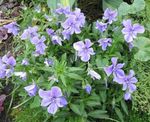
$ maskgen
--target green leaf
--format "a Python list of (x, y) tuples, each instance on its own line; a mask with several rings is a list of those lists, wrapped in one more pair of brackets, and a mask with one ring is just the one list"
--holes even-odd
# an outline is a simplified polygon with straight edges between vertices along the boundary
[(119, 15), (120, 16), (122, 16), (130, 14), (135, 14), (140, 11), (144, 9), (145, 7), (145, 1), (143, 0), (134, 0), (133, 4), (130, 5), (125, 2), (124, 2), (121, 4), (120, 5), (118, 9)]
[(83, 80), (83, 79), (80, 75), (73, 73), (68, 73), (65, 75), (72, 79), (79, 80)]
[(80, 105), (71, 104), (70, 107), (73, 112), (79, 115), (81, 115), (80, 106)]
[(100, 94), (102, 102), (105, 103), (107, 96), (106, 95), (106, 91), (101, 91)]
[(138, 51), (134, 56), (135, 59), (142, 61), (146, 61), (150, 60), (150, 39), (149, 39), (145, 37), (138, 37), (134, 42), (134, 46), (138, 48), (139, 50)]
[(60, 75), (61, 80), (64, 86), (68, 86), (66, 84), (66, 79), (64, 75)]
[(108, 118), (109, 116), (105, 113), (107, 113), (107, 111), (101, 110), (96, 110), (91, 112), (90, 113), (89, 111), (88, 116), (95, 118), (100, 118), (100, 119), (104, 118)]
[(128, 115), (128, 108), (124, 100), (122, 100), (121, 103), (122, 108), (127, 115)]
[(69, 67), (68, 70), (70, 72), (83, 71), (83, 69), (79, 67)]
[(96, 106), (100, 106), (102, 104), (98, 101), (87, 101), (87, 105), (91, 107)]
[(53, 13), (54, 10), (56, 10), (58, 2), (59, 4), (60, 2), (60, 0), (47, 0), (47, 4), (49, 8), (50, 8), (52, 13)]
[(103, 68), (107, 66), (109, 62), (108, 60), (109, 59), (103, 58), (100, 56), (99, 55), (96, 59), (96, 65), (101, 68)]
[(105, 10), (107, 8), (118, 8), (119, 6), (123, 1), (124, 0), (103, 0), (103, 10)]
[(115, 111), (117, 115), (121, 121), (122, 122), (124, 122), (123, 118), (123, 114), (121, 112), (119, 108), (115, 108)]
[(38, 70), (49, 72), (53, 72), (53, 69), (50, 67), (34, 67)]
[(60, 0), (61, 4), (64, 6), (70, 6), (72, 9), (72, 7), (75, 2), (75, 0)]
[(32, 108), (36, 108), (40, 106), (40, 98), (37, 96), (35, 96), (33, 101), (30, 105), (31, 110)]

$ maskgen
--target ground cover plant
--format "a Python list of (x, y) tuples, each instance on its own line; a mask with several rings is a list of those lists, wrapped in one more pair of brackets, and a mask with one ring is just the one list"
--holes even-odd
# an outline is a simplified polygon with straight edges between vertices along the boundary
[[(149, 9), (144, 0), (136, 0), (130, 5), (122, 1), (113, 4), (106, 0), (102, 2), (106, 5), (102, 8), (104, 11), (94, 22), (87, 18), (80, 8), (78, 8), (78, 4), (71, 0), (65, 1), (57, 1), (49, 0), (46, 2), (33, 0), (32, 2), (22, 1), (20, 16), (14, 21), (3, 24), (1, 28), (1, 42), (5, 41), (11, 34), (12, 44), (13, 48), (1, 54), (0, 61), (0, 79), (2, 88), (6, 85), (10, 83), (12, 88), (9, 94), (1, 94), (0, 99), (0, 112), (4, 111), (11, 116), (10, 121), (21, 122), (50, 122), (82, 122), (113, 121), (117, 122), (130, 121), (149, 121), (149, 91), (143, 89), (149, 89), (149, 65), (150, 54), (149, 25), (147, 15), (143, 13)], [(10, 101), (5, 105), (7, 109), (5, 111), (4, 103), (9, 97)], [(144, 115), (143, 119), (136, 116), (139, 115), (137, 111)], [(141, 98), (144, 98), (144, 102), (139, 102)], [(145, 60), (147, 67), (142, 65)], [(145, 97), (141, 96), (145, 93)], [(143, 19), (136, 19), (140, 17)], [(148, 106), (146, 109), (144, 105)]]

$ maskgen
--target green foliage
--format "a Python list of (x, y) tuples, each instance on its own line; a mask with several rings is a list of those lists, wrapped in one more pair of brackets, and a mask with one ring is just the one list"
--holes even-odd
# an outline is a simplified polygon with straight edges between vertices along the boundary
[(137, 93), (136, 91), (133, 95), (133, 109), (137, 111), (142, 113), (143, 111), (143, 114), (147, 115), (147, 113), (150, 117), (150, 101), (149, 103), (150, 99), (150, 61), (146, 62), (138, 62), (140, 61), (136, 62), (136, 67), (137, 75), (139, 79), (139, 82), (137, 84), (137, 90), (138, 88)]
[(105, 10), (107, 8), (114, 8), (115, 9), (119, 7), (119, 5), (124, 1), (122, 0), (103, 0), (103, 10)]
[(133, 4), (131, 5), (128, 4), (124, 2), (120, 4), (120, 5), (118, 9), (119, 12), (119, 16), (122, 16), (130, 14), (135, 14), (140, 11), (144, 9), (145, 7), (145, 1), (143, 0), (134, 0)]
[(146, 61), (150, 60), (150, 40), (148, 38), (144, 37), (140, 37), (138, 38), (137, 38), (134, 44), (135, 44), (135, 48), (136, 47), (140, 50), (135, 54), (134, 58), (141, 61)]
[[(82, 33), (77, 35), (73, 35), (69, 41), (64, 41), (62, 47), (52, 45), (50, 37), (45, 33), (46, 28), (52, 28), (58, 30), (60, 25), (57, 23), (60, 18), (52, 15), (48, 12), (49, 8), (43, 7), (41, 13), (37, 13), (33, 8), (28, 8), (22, 12), (20, 20), (21, 31), (29, 26), (39, 25), (39, 33), (47, 37), (46, 44), (48, 46), (46, 50), (47, 54), (39, 57), (35, 57), (31, 54), (35, 48), (29, 41), (30, 40), (23, 41), (16, 37), (14, 43), (16, 48), (13, 50), (20, 55), (16, 58), (18, 63), (14, 71), (26, 71), (28, 77), (26, 82), (21, 82), (21, 78), (14, 78), (11, 82), (20, 87), (16, 90), (14, 94), (16, 99), (17, 99), (16, 106), (13, 107), (12, 116), (14, 117), (14, 121), (19, 122), (65, 122), (86, 122), (111, 121), (120, 122), (127, 121), (128, 116), (132, 122), (130, 111), (131, 102), (126, 103), (123, 99), (123, 91), (121, 91), (122, 87), (114, 82), (112, 76), (108, 78), (102, 69), (110, 64), (110, 58), (115, 56), (119, 57), (119, 61), (126, 62), (125, 71), (132, 68), (135, 68), (136, 62), (129, 62), (134, 58), (142, 61), (146, 61), (150, 59), (149, 52), (149, 39), (145, 37), (140, 37), (135, 41), (135, 45), (138, 49), (138, 51), (133, 58), (132, 51), (130, 55), (121, 32), (122, 27), (120, 23), (123, 21), (119, 19), (119, 22), (115, 22), (113, 26), (110, 26), (104, 35), (113, 38), (112, 47), (109, 47), (107, 51), (103, 52), (96, 44), (98, 39), (103, 37), (99, 32), (95, 30), (95, 25), (92, 31), (92, 26), (87, 24), (82, 30)], [(61, 108), (54, 116), (47, 113), (46, 109), (41, 107), (40, 104), (41, 100), (38, 95), (30, 99), (28, 97), (23, 87), (28, 85), (32, 83), (32, 82), (36, 83), (39, 87), (43, 89), (48, 90), (53, 86), (59, 86), (62, 90), (66, 97), (68, 104), (65, 108)], [(133, 99), (133, 108), (137, 110), (150, 113), (149, 106), (149, 94), (150, 96), (149, 87), (149, 78), (150, 80), (149, 72), (146, 74), (147, 67), (141, 71), (139, 64), (136, 71), (139, 79), (138, 86), (139, 90), (134, 94)], [(97, 52), (96, 56), (92, 57), (90, 62), (84, 63), (77, 59), (74, 55), (75, 52), (72, 48), (72, 44), (77, 41), (85, 39), (86, 38), (90, 38), (96, 46), (94, 47)], [(144, 10), (145, 2), (142, 0), (135, 0), (133, 4), (129, 5), (123, 2), (120, 6), (121, 0), (114, 0), (110, 1), (106, 0), (104, 2), (104, 6), (107, 7), (117, 8), (120, 4), (119, 11), (120, 11), (119, 15), (122, 16), (130, 14), (135, 14), (139, 11)], [(76, 0), (47, 0), (47, 3), (52, 13), (57, 7), (57, 3), (61, 3), (65, 6), (71, 5), (71, 8)], [(92, 68), (100, 74), (102, 78), (98, 80), (93, 81), (87, 74), (88, 68)], [(48, 67), (43, 64), (45, 58), (50, 58), (54, 61), (54, 65)], [(86, 94), (84, 90), (85, 86), (88, 82), (92, 87), (92, 91), (90, 95)], [(30, 59), (30, 66), (25, 67), (21, 65), (21, 61), (25, 58)], [(44, 16), (44, 14), (48, 14), (50, 17), (50, 21), (47, 21)], [(135, 113), (135, 120), (137, 120)], [(57, 80), (58, 82), (54, 81)]]
[(72, 7), (75, 2), (75, 0), (47, 0), (47, 4), (49, 8), (50, 8), (52, 13), (54, 13), (54, 9), (55, 11), (57, 7), (58, 9), (58, 4), (60, 4), (64, 6), (70, 6), (72, 9)]

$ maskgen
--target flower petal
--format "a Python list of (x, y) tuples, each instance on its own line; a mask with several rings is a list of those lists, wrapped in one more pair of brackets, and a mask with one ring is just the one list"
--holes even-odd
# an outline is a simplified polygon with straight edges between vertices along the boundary
[(48, 113), (53, 114), (53, 115), (57, 112), (58, 108), (57, 104), (56, 103), (52, 103), (52, 105), (51, 103), (47, 109)]
[(56, 86), (53, 86), (51, 89), (52, 96), (56, 98), (59, 97), (63, 96), (62, 95), (62, 92), (60, 88)]
[(40, 97), (43, 98), (47, 98), (51, 97), (51, 91), (50, 90), (46, 91), (45, 91), (41, 89), (39, 89), (39, 93), (38, 91)]
[(64, 98), (66, 97), (61, 97), (56, 99), (56, 103), (58, 107), (63, 107), (68, 104), (66, 99)]
[(124, 94), (124, 99), (126, 100), (130, 100), (131, 98), (131, 93), (127, 92)]
[(80, 51), (84, 48), (84, 42), (82, 41), (81, 41), (74, 43), (73, 46), (75, 50)]
[(41, 106), (45, 107), (49, 105), (50, 103), (51, 105), (51, 99), (45, 98), (41, 101)]
[(105, 68), (104, 67), (105, 74), (106, 72), (107, 76), (110, 76), (112, 74), (113, 70), (113, 66), (111, 66), (113, 65), (109, 66)]
[(135, 32), (138, 33), (144, 33), (145, 30), (144, 27), (139, 24), (134, 24), (133, 27)]

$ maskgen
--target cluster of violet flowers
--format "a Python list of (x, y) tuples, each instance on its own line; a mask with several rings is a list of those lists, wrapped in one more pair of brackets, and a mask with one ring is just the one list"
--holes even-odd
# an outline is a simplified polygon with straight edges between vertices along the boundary
[(127, 76), (125, 73), (122, 68), (123, 68), (125, 64), (123, 63), (118, 63), (118, 58), (116, 57), (112, 57), (114, 58), (111, 58), (112, 65), (109, 66), (104, 68), (104, 70), (106, 73), (108, 77), (109, 77), (112, 73), (114, 78), (113, 81), (114, 81), (118, 83), (118, 84), (122, 84), (123, 86), (122, 90), (125, 91), (124, 98), (126, 100), (130, 100), (131, 98), (131, 94), (136, 90), (136, 86), (135, 84), (138, 80), (136, 79), (135, 74), (133, 70), (130, 70), (129, 74)]
[(28, 29), (25, 29), (22, 35), (21, 34), (21, 39), (24, 40), (29, 39), (31, 43), (35, 45), (36, 49), (37, 50), (33, 53), (37, 56), (45, 54), (46, 45), (45, 45), (44, 41), (46, 41), (46, 40), (45, 36), (41, 36), (40, 38), (40, 36), (37, 31), (38, 31), (38, 27), (34, 26), (36, 27), (28, 27)]
[(4, 55), (3, 57), (0, 57), (0, 78), (7, 78), (5, 77), (10, 78), (8, 77), (12, 76), (13, 72), (14, 72), (14, 68), (16, 64), (16, 61), (14, 57), (9, 54), (6, 54), (8, 55)]
[[(72, 34), (73, 35), (74, 33), (77, 34), (81, 33), (81, 28), (84, 26), (85, 22), (85, 17), (84, 15), (79, 8), (77, 8), (73, 11), (71, 11), (70, 7), (64, 7), (56, 9), (56, 11), (55, 12), (60, 15), (63, 15), (61, 14), (65, 15), (65, 19), (66, 17), (65, 21), (61, 22), (62, 29), (61, 32), (59, 30), (55, 32), (53, 29), (49, 28), (46, 29), (47, 32), (50, 37), (51, 35), (51, 39), (53, 44), (57, 44), (62, 46), (62, 41), (65, 40), (69, 40)], [(60, 35), (64, 36), (63, 37), (63, 40), (62, 37)]]
[(37, 91), (38, 91), (39, 96), (42, 98), (41, 105), (43, 107), (47, 107), (48, 114), (49, 113), (54, 115), (57, 111), (59, 108), (64, 107), (68, 104), (66, 99), (63, 95), (61, 90), (58, 86), (54, 86), (50, 88), (52, 89), (50, 90), (45, 91), (41, 89), (38, 90), (38, 88), (36, 84), (33, 84), (25, 87), (24, 88), (28, 94), (30, 97), (31, 95), (31, 97), (36, 95)]
[[(65, 40), (69, 40), (71, 36), (72, 35), (81, 33), (81, 28), (84, 26), (85, 22), (85, 17), (84, 15), (79, 8), (77, 8), (73, 11), (71, 11), (70, 7), (62, 7), (64, 8), (60, 8), (55, 11), (56, 13), (61, 15), (61, 14), (65, 15), (65, 21), (61, 22), (62, 30), (60, 31), (56, 31), (51, 28), (47, 28), (46, 30), (48, 34), (51, 38), (53, 44), (62, 45), (62, 41)], [(63, 107), (67, 105), (67, 101), (65, 97), (63, 95), (61, 90), (58, 86), (54, 86), (49, 90), (45, 91), (41, 89), (39, 89), (37, 85), (34, 83), (30, 85), (23, 88), (25, 89), (25, 90), (31, 98), (37, 94), (37, 91), (42, 100), (41, 102), (41, 106), (46, 107), (47, 107), (47, 111), (52, 114), (55, 114), (59, 108)], [(112, 61), (112, 65), (109, 66), (104, 68), (104, 70), (109, 78), (112, 73), (114, 78), (113, 81), (123, 85), (123, 91), (125, 91), (124, 99), (127, 100), (131, 99), (131, 95), (136, 89), (135, 82), (136, 84), (137, 80), (135, 77), (134, 71), (130, 70), (129, 74), (127, 76), (125, 73), (122, 68), (123, 68), (125, 64), (123, 63), (118, 63), (118, 58), (114, 57), (110, 60)], [(39, 56), (45, 54), (45, 50), (47, 46), (45, 44), (46, 39), (45, 36), (40, 36), (38, 33), (38, 27), (34, 26), (35, 27), (29, 27), (25, 29), (21, 36), (22, 41), (23, 40), (30, 40), (30, 42), (34, 45), (36, 49), (34, 53), (35, 54)], [(144, 31), (144, 27), (138, 24), (137, 24), (132, 25), (132, 23), (130, 19), (123, 21), (123, 27), (122, 32), (124, 36), (125, 41), (129, 44), (129, 48), (133, 48), (133, 41), (137, 36), (138, 33), (143, 33)], [(91, 56), (96, 54), (92, 48), (93, 44), (90, 39), (86, 39), (83, 41), (74, 42), (73, 47), (76, 51), (78, 56), (80, 57), (83, 62), (87, 62), (89, 61)], [(14, 70), (14, 66), (16, 65), (16, 61), (13, 56), (7, 55), (6, 55), (1, 58), (0, 59), (0, 78), (10, 77), (12, 74)], [(103, 19), (101, 22), (99, 21), (96, 22), (96, 28), (101, 32), (99, 33), (104, 33), (109, 25), (110, 25), (114, 22), (117, 21), (117, 14), (118, 16), (117, 10), (114, 10), (107, 8), (104, 13)], [(99, 46), (101, 46), (103, 51), (106, 51), (108, 47), (110, 47), (112, 43), (112, 39), (107, 37), (103, 37), (98, 40)], [(19, 30), (18, 26), (16, 22), (14, 22), (4, 26), (4, 28), (8, 29), (8, 33), (12, 33), (15, 37), (18, 34)], [(101, 77), (97, 72), (92, 69), (88, 69), (88, 71), (87, 75), (88, 75), (94, 80), (99, 80), (102, 78)], [(24, 72), (19, 72), (15, 73), (16, 76), (20, 76), (23, 80), (26, 80), (26, 73)], [(92, 89), (92, 88), (88, 82), (85, 86), (86, 93), (90, 94)], [(50, 59), (46, 59), (44, 63), (48, 66), (52, 65), (53, 63)], [(22, 62), (22, 65), (26, 66), (29, 65), (29, 61), (25, 58)], [(64, 37), (59, 36), (61, 31), (61, 35)]]

